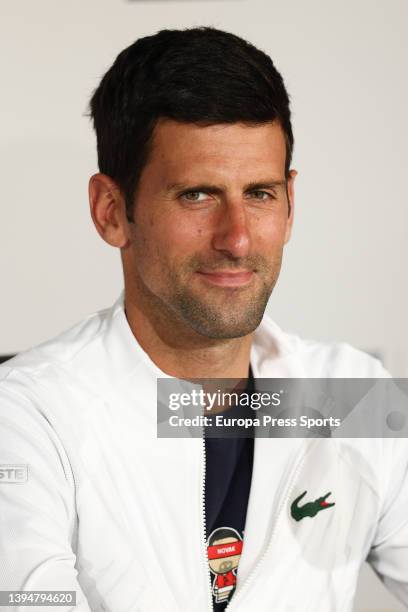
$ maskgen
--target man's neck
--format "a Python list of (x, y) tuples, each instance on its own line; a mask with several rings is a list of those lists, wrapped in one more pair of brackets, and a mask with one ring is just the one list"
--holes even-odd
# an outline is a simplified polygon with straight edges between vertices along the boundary
[(146, 313), (130, 296), (125, 296), (125, 311), (128, 322), (133, 334), (140, 345), (157, 367), (170, 376), (181, 378), (247, 378), (249, 374), (249, 361), (253, 334), (238, 338), (226, 339), (211, 339), (199, 334), (178, 319), (168, 313), (165, 318), (159, 314)]

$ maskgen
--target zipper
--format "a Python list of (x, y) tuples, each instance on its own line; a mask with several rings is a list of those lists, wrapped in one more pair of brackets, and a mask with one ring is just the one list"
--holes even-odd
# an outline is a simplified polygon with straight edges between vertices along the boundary
[(207, 579), (207, 586), (209, 602), (209, 611), (214, 612), (213, 599), (212, 594), (212, 590), (211, 586), (212, 580), (211, 574), (208, 562), (207, 547), (207, 530), (206, 523), (205, 500), (205, 491), (206, 469), (206, 457), (205, 434), (205, 429), (203, 426), (202, 444), (203, 442), (203, 455), (202, 476), (201, 491), (202, 513), (202, 519), (204, 539), (204, 552), (203, 556), (205, 563), (206, 567)]
[(225, 610), (231, 610), (242, 597), (242, 591), (248, 590), (249, 586), (253, 581), (254, 575), (264, 561), (271, 547), (271, 544), (275, 535), (278, 522), (285, 506), (293, 490), (296, 478), (304, 463), (306, 455), (309, 450), (309, 445), (302, 453), (298, 459), (292, 471), (285, 494), (282, 496), (280, 505), (276, 514), (269, 542), (264, 552), (257, 562), (244, 582), (238, 593), (234, 593), (231, 599), (225, 608)]

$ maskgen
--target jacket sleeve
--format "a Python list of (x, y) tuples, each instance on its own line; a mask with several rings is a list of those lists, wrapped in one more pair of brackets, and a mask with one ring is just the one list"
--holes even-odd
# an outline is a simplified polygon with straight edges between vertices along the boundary
[[(0, 386), (0, 591), (31, 590), (76, 591), (76, 606), (71, 605), (59, 606), (47, 605), (46, 610), (87, 612), (91, 610), (77, 579), (76, 556), (74, 552), (76, 519), (75, 504), (75, 484), (69, 461), (62, 444), (50, 422), (35, 404), (35, 400), (29, 400), (4, 382)], [(30, 610), (44, 610), (44, 607), (30, 606)], [(21, 607), (1, 608), (15, 612)], [(18, 478), (13, 466), (19, 466)]]
[(384, 501), (375, 536), (367, 560), (388, 589), (393, 592), (400, 601), (408, 606), (408, 438), (388, 438), (385, 442), (389, 452), (383, 456), (388, 457), (383, 468), (388, 480), (384, 489)]

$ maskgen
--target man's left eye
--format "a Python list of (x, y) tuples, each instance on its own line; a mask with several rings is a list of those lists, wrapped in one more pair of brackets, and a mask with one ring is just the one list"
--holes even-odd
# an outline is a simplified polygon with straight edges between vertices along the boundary
[[(251, 191), (250, 194), (251, 196), (255, 195), (255, 199), (264, 200), (270, 199), (274, 199), (274, 195), (265, 191), (261, 190)], [(264, 197), (259, 197), (259, 196), (263, 196)]]

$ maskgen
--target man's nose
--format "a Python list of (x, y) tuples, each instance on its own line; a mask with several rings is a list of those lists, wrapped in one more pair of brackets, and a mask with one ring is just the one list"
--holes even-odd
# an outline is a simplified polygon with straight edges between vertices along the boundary
[(248, 255), (250, 248), (250, 242), (249, 221), (245, 203), (237, 202), (226, 203), (224, 202), (219, 213), (214, 221), (215, 223), (213, 242), (213, 248), (219, 251), (228, 252), (233, 258), (240, 258)]

